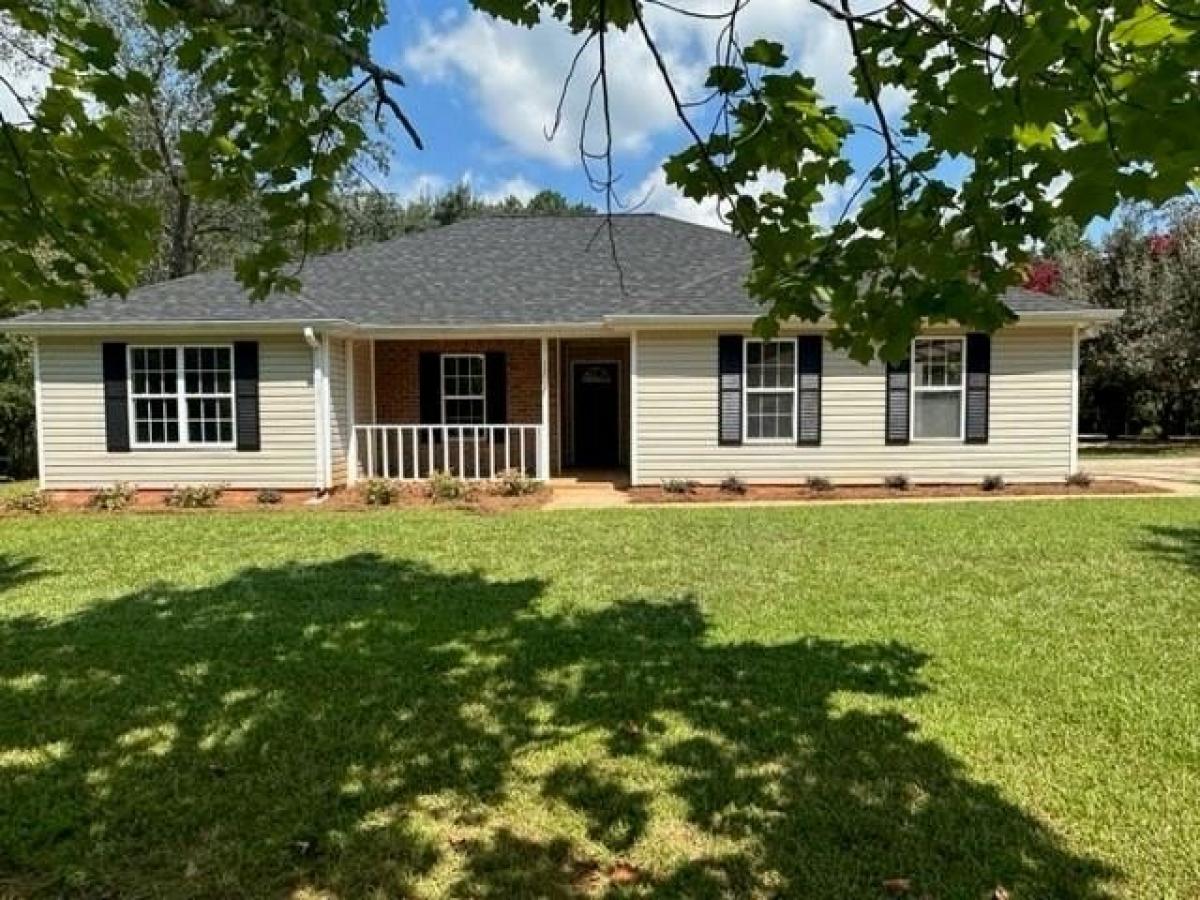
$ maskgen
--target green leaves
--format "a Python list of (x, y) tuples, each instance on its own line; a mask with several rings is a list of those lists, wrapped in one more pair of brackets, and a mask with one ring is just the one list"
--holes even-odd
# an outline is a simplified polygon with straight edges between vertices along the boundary
[[(795, 62), (781, 33), (745, 34), (744, 19), (704, 82), (709, 99), (682, 111), (704, 121), (701, 142), (683, 146), (665, 162), (666, 179), (690, 199), (720, 203), (732, 228), (754, 248), (748, 288), (762, 302), (767, 330), (786, 317), (830, 317), (834, 340), (861, 358), (897, 352), (927, 322), (957, 321), (974, 328), (994, 328), (1009, 318), (998, 298), (1056, 219), (1066, 214), (1085, 226), (1126, 200), (1164, 201), (1200, 181), (1200, 39), (1197, 18), (1181, 6), (1132, 0), (1028, 0), (1019, 6), (976, 0), (857, 8), (852, 23), (828, 5), (799, 0), (853, 39), (855, 100), (834, 107), (820, 93), (806, 59)], [(256, 298), (294, 285), (292, 260), (338, 242), (336, 187), (372, 137), (363, 124), (363, 102), (392, 110), (400, 79), (371, 59), (371, 38), (388, 13), (383, 0), (312, 0), (308, 2), (139, 0), (131, 5), (141, 26), (170, 40), (169, 66), (195, 80), (212, 102), (203, 121), (182, 123), (169, 170), (192, 198), (221, 205), (261, 204), (261, 242), (236, 268)], [(29, 3), (0, 0), (14, 24), (55, 48), (57, 66), (28, 129), (5, 128), (0, 148), (0, 212), (0, 256), (0, 290), (22, 302), (75, 303), (92, 290), (125, 293), (155, 250), (152, 154), (129, 131), (137, 109), (159, 89), (153, 68), (82, 0)], [(639, 13), (653, 37), (674, 4), (636, 5), (634, 0), (473, 0), (476, 9), (521, 26), (562, 27), (581, 35), (616, 30), (642, 41)]]

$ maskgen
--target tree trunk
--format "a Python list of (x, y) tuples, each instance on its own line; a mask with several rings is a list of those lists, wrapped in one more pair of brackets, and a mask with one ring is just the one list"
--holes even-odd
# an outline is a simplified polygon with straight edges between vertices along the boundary
[(192, 273), (193, 262), (190, 244), (192, 199), (186, 191), (179, 191), (170, 230), (170, 251), (168, 261), (168, 278), (178, 278)]

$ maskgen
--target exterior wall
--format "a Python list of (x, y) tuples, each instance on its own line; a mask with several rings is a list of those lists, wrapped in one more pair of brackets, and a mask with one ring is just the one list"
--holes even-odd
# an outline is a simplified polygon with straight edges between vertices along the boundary
[(354, 421), (360, 424), (370, 424), (375, 422), (374, 393), (373, 351), (371, 341), (353, 341), (353, 368), (354, 372), (353, 385)]
[[(97, 487), (124, 480), (146, 488), (168, 488), (177, 484), (225, 483), (232, 487), (313, 488), (317, 478), (315, 412), (311, 350), (298, 333), (295, 337), (269, 337), (259, 338), (261, 451), (257, 452), (174, 448), (107, 453), (106, 444), (100, 338), (39, 338), (40, 393), (45, 488), (54, 490)], [(197, 337), (177, 334), (135, 339), (113, 333), (104, 339), (148, 344), (197, 343)], [(234, 336), (204, 336), (202, 343), (233, 342)]]
[(350, 342), (342, 339), (329, 339), (329, 382), (331, 486), (341, 486), (347, 484), (348, 456), (351, 426), (351, 415), (348, 392), (348, 347)]
[(503, 351), (508, 355), (507, 394), (507, 420), (514, 424), (537, 424), (541, 422), (541, 359), (540, 341), (536, 339), (516, 340), (420, 340), (412, 341), (378, 340), (375, 347), (375, 367), (377, 418), (380, 424), (416, 424), (420, 422), (419, 393), (419, 356), (421, 352), (456, 353), (485, 353), (489, 351)]
[(766, 445), (719, 446), (717, 440), (717, 333), (639, 333), (636, 386), (637, 425), (636, 470), (639, 483), (655, 483), (664, 478), (690, 478), (711, 483), (733, 474), (749, 482), (776, 483), (798, 482), (813, 474), (848, 483), (875, 483), (888, 474), (905, 474), (920, 482), (972, 481), (997, 473), (1012, 481), (1059, 480), (1072, 470), (1074, 356), (1072, 329), (1005, 329), (993, 337), (989, 444), (919, 443), (888, 447), (884, 442), (884, 368), (877, 362), (866, 367), (825, 345), (822, 391), (822, 446)]
[(577, 362), (616, 361), (619, 365), (620, 390), (619, 413), (619, 460), (622, 466), (628, 465), (629, 455), (630, 392), (629, 385), (629, 341), (625, 338), (615, 339), (573, 339), (563, 340), (559, 364), (559, 380), (565, 387), (562, 402), (562, 456), (567, 465), (573, 464), (573, 433), (574, 411), (571, 386), (573, 382), (572, 365)]

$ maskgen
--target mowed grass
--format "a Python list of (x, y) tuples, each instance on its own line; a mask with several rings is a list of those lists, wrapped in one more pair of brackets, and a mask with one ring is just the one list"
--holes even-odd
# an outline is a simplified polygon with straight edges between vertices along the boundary
[(1182, 499), (774, 509), (671, 509), (483, 516), (425, 511), (66, 515), (0, 519), (0, 896), (167, 897), (880, 897), (888, 879), (908, 879), (911, 897), (983, 898), (1002, 885), (1012, 898), (1197, 898), (1200, 882), (1200, 502)]
[(0, 481), (0, 505), (6, 499), (30, 492), (38, 490), (38, 482), (35, 478), (30, 480)]

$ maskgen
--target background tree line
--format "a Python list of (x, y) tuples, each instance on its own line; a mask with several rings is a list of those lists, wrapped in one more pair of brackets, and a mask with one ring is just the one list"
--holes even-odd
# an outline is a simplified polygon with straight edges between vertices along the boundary
[(1111, 438), (1123, 436), (1170, 437), (1200, 434), (1200, 200), (1188, 197), (1156, 209), (1148, 206), (1123, 207), (1112, 227), (1097, 241), (1088, 240), (1071, 221), (1059, 223), (1046, 247), (1046, 256), (1030, 268), (1026, 285), (1032, 289), (1085, 300), (1097, 306), (1124, 310), (1123, 318), (1081, 347), (1081, 428), (1084, 433), (1099, 433)]

